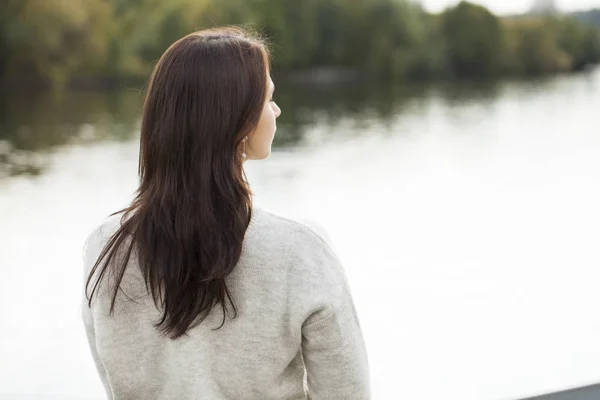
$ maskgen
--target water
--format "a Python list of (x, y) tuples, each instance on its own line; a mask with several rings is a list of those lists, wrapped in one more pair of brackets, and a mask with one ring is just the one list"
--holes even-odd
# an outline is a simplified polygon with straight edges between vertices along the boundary
[[(374, 399), (510, 399), (587, 384), (598, 380), (600, 321), (597, 317), (600, 227), (600, 133), (596, 125), (600, 101), (600, 72), (541, 81), (418, 87), (291, 88), (278, 83), (277, 99), (283, 111), (273, 153), (268, 160), (246, 164), (257, 205), (286, 215), (311, 218), (327, 230), (346, 268), (365, 335), (371, 363)], [(13, 96), (3, 101), (0, 122), (0, 332), (0, 399), (102, 399), (104, 393), (95, 371), (79, 317), (79, 304), (82, 282), (81, 252), (85, 236), (108, 214), (127, 204), (137, 184), (137, 132), (141, 95), (135, 87), (116, 94), (70, 94), (58, 99)]]

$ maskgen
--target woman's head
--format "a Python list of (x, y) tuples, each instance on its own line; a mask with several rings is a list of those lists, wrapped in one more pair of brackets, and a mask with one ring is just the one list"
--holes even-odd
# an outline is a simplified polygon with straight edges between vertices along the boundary
[(151, 78), (144, 108), (142, 128), (140, 169), (143, 175), (172, 174), (191, 175), (210, 164), (217, 162), (232, 168), (248, 159), (262, 159), (269, 156), (275, 129), (275, 120), (281, 111), (269, 100), (273, 86), (270, 76), (270, 67), (268, 50), (262, 41), (238, 28), (222, 28), (195, 32), (175, 42), (160, 58)]
[(251, 193), (241, 165), (246, 159), (262, 159), (268, 157), (275, 130), (275, 120), (281, 112), (271, 98), (274, 87), (270, 77), (269, 53), (263, 42), (234, 27), (195, 32), (175, 42), (159, 60), (151, 77), (143, 112), (140, 145), (140, 185), (133, 203), (126, 210), (122, 225), (105, 247), (89, 276), (87, 285), (93, 287), (89, 296), (90, 305), (98, 286), (107, 272), (114, 280), (111, 308), (112, 313), (130, 256), (134, 253), (147, 286), (156, 304), (162, 308), (162, 319), (155, 325), (171, 338), (179, 337), (205, 318), (216, 304), (223, 308), (223, 323), (228, 310), (227, 301), (236, 309), (225, 281), (241, 257), (243, 239), (252, 215)]

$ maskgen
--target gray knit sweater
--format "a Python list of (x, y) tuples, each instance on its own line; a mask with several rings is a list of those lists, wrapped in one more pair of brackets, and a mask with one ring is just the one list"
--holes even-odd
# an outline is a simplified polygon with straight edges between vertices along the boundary
[[(241, 258), (227, 281), (239, 314), (235, 319), (228, 318), (222, 328), (213, 330), (221, 324), (223, 315), (220, 307), (214, 309), (205, 321), (189, 331), (188, 335), (176, 340), (161, 337), (153, 326), (160, 314), (146, 290), (142, 277), (134, 260), (129, 264), (122, 285), (123, 291), (133, 300), (118, 296), (114, 314), (109, 316), (110, 294), (107, 285), (102, 285), (90, 308), (83, 297), (82, 314), (92, 355), (109, 398), (116, 400), (134, 399), (261, 400), (335, 399), (361, 400), (370, 398), (368, 363), (363, 338), (344, 271), (331, 247), (323, 238), (304, 224), (255, 208), (251, 222), (245, 236)], [(108, 239), (119, 226), (120, 216), (110, 218), (90, 235), (84, 247), (85, 278)]]

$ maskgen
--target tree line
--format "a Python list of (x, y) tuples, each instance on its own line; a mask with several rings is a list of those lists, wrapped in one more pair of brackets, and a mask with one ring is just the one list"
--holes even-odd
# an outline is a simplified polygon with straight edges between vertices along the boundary
[(392, 80), (430, 79), (450, 77), (487, 78), (510, 75), (536, 75), (580, 70), (591, 64), (600, 63), (600, 28), (568, 16), (498, 17), (485, 8), (465, 1), (438, 14), (427, 13), (418, 3), (407, 0), (197, 0), (41, 0), (3, 0), (0, 6), (0, 80), (35, 82), (51, 87), (64, 87), (75, 79), (143, 79), (166, 48), (179, 37), (198, 29), (222, 25), (241, 25), (259, 32), (271, 42), (276, 71), (294, 71), (323, 66), (356, 70), (368, 76)]

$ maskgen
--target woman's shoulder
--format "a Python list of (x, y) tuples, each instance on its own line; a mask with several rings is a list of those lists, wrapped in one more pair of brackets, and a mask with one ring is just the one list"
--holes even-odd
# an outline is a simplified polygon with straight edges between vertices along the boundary
[(254, 208), (251, 224), (259, 233), (269, 235), (283, 239), (287, 238), (295, 240), (301, 239), (302, 241), (328, 247), (332, 247), (331, 240), (326, 230), (318, 223), (312, 219), (302, 216), (285, 216), (277, 212), (260, 208)]
[(321, 296), (325, 293), (337, 293), (346, 284), (345, 272), (324, 228), (313, 220), (304, 217), (292, 216), (284, 216), (278, 213), (261, 209), (253, 215), (255, 225), (250, 244), (254, 252), (266, 255), (266, 262), (276, 266), (276, 270), (284, 269), (294, 275), (297, 287), (301, 287), (307, 292), (315, 293)]
[(273, 211), (262, 209), (254, 209), (248, 236), (250, 246), (256, 251), (266, 253), (275, 258), (282, 257), (288, 259), (304, 260), (304, 262), (321, 264), (326, 263), (337, 262), (337, 254), (327, 232), (320, 224), (309, 218), (296, 216), (285, 216)]
[(114, 214), (98, 222), (91, 228), (87, 236), (86, 236), (83, 248), (84, 256), (98, 254), (122, 224), (123, 214)]

